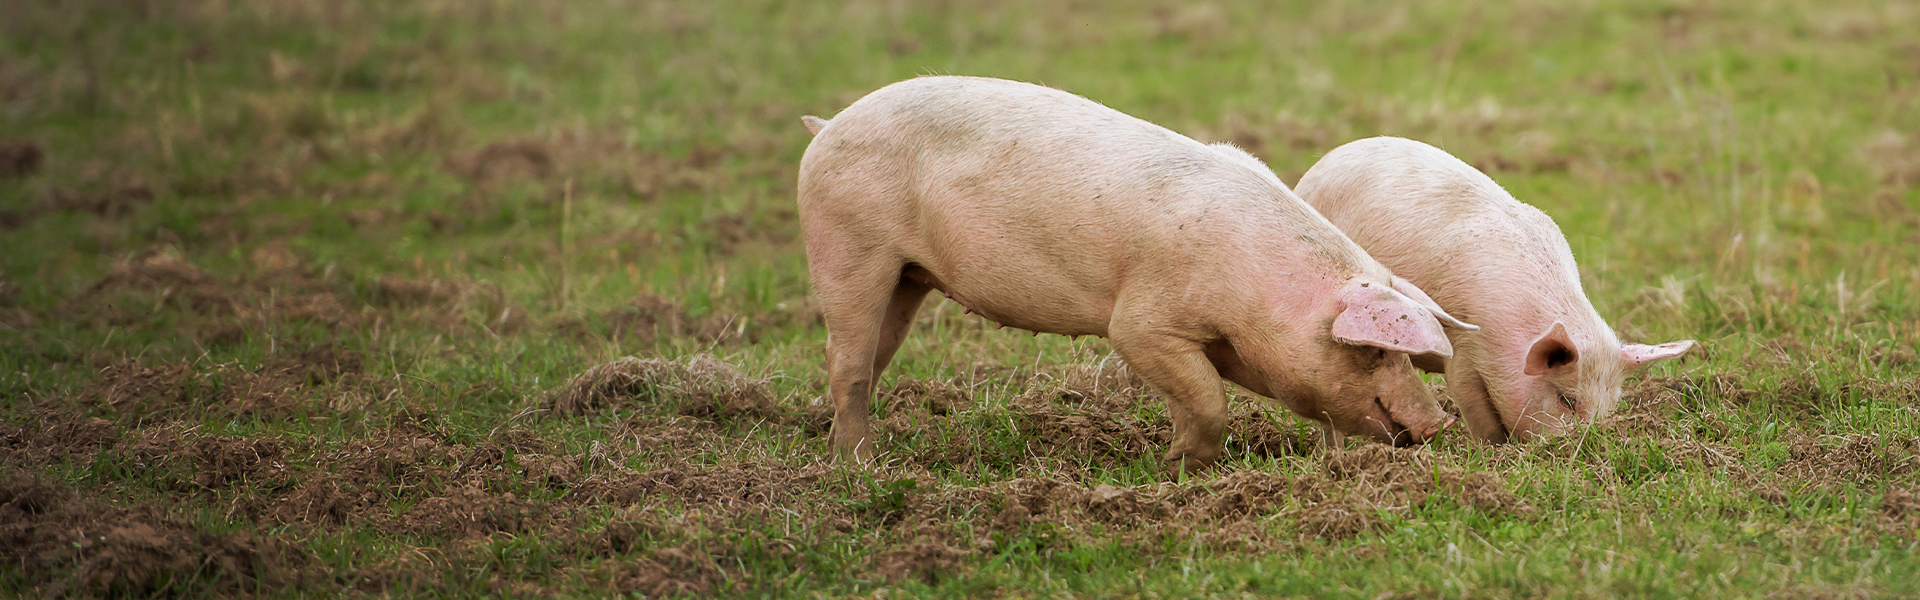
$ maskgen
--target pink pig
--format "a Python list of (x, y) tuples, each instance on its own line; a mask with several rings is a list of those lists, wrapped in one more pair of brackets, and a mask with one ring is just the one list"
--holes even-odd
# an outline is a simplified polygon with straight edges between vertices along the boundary
[(1689, 340), (1658, 345), (1622, 344), (1585, 296), (1572, 252), (1552, 218), (1518, 201), (1477, 169), (1430, 145), (1400, 138), (1378, 137), (1346, 143), (1325, 156), (1298, 181), (1297, 193), (1375, 257), (1428, 292), (1448, 311), (1484, 326), (1481, 330), (1451, 332), (1456, 354), (1444, 362), (1418, 357), (1414, 363), (1429, 371), (1445, 371), (1448, 389), (1475, 436), (1488, 441), (1524, 440), (1603, 417), (1615, 408), (1627, 372), (1648, 362), (1680, 356), (1695, 344)]
[(1452, 354), (1442, 323), (1466, 328), (1405, 281), (1398, 279), (1294, 195), (1268, 169), (1235, 149), (1211, 147), (1074, 95), (1032, 84), (973, 77), (924, 77), (890, 85), (860, 99), (831, 121), (802, 119), (815, 135), (800, 165), (797, 202), (813, 285), (828, 327), (829, 390), (835, 409), (830, 443), (839, 453), (868, 461), (874, 454), (869, 414), (874, 382), (892, 359), (928, 291), (939, 290), (969, 310), (1003, 325), (1039, 332), (1107, 337), (1136, 373), (1169, 398), (1175, 440), (1164, 457), (1169, 469), (1201, 469), (1220, 459), (1228, 412), (1222, 377), (1333, 429), (1400, 445), (1425, 441), (1451, 422), (1411, 365), (1408, 354)]

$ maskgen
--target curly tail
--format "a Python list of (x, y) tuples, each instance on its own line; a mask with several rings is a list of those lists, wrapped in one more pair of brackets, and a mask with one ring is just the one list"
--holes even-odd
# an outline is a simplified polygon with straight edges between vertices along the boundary
[(810, 134), (817, 135), (829, 125), (831, 121), (808, 115), (801, 118), (802, 123), (808, 130)]

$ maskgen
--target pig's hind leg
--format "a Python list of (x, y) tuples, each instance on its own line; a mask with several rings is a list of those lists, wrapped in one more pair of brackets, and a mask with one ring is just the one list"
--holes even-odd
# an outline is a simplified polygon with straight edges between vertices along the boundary
[(903, 340), (929, 287), (924, 284), (904, 278), (898, 266), (878, 269), (866, 264), (865, 273), (817, 272), (813, 274), (829, 334), (828, 355), (829, 391), (835, 410), (829, 444), (839, 455), (869, 462), (875, 455), (870, 417), (875, 384)]

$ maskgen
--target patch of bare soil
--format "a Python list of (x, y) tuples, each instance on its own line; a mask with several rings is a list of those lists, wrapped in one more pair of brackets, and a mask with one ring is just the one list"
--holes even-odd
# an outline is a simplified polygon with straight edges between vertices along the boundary
[(477, 485), (470, 484), (446, 489), (441, 494), (425, 499), (409, 509), (399, 517), (399, 530), (411, 533), (446, 538), (455, 538), (496, 533), (520, 534), (536, 530), (540, 521), (547, 517), (534, 503), (520, 499), (510, 492), (499, 494), (490, 493)]
[(1171, 439), (1171, 422), (1159, 413), (1149, 420), (1140, 418), (1135, 409), (1148, 390), (1135, 384), (1130, 374), (1108, 373), (1086, 369), (1071, 369), (1058, 376), (1042, 373), (1028, 381), (1027, 391), (1013, 400), (1015, 415), (1024, 430), (1037, 440), (1046, 441), (1045, 445), (1030, 449), (1043, 456), (1064, 456), (1103, 461), (1129, 461), (1164, 447)]
[(952, 489), (915, 498), (905, 522), (951, 519), (977, 511), (980, 505), (1000, 506), (990, 524), (1000, 531), (1018, 531), (1039, 522), (1065, 525), (1065, 531), (1097, 532), (1096, 524), (1130, 535), (1202, 534), (1210, 544), (1236, 548), (1270, 548), (1285, 541), (1273, 538), (1260, 523), (1271, 515), (1290, 514), (1300, 536), (1307, 538), (1347, 539), (1384, 526), (1386, 516), (1407, 513), (1437, 501), (1496, 515), (1527, 519), (1537, 511), (1518, 497), (1497, 474), (1464, 471), (1439, 462), (1423, 451), (1370, 445), (1326, 457), (1321, 473), (1297, 478), (1256, 470), (1231, 471), (1213, 479), (1186, 485), (1168, 483), (1130, 487), (1101, 484), (1089, 487), (1054, 478), (1021, 478), (981, 488)]
[(447, 170), (477, 184), (493, 185), (517, 179), (543, 179), (553, 175), (556, 168), (554, 156), (548, 144), (537, 140), (521, 139), (494, 142), (475, 151), (455, 155), (447, 160)]
[(904, 548), (879, 553), (872, 558), (872, 571), (883, 579), (889, 581), (915, 580), (932, 585), (959, 572), (964, 560), (971, 555), (969, 551), (934, 542), (914, 543)]
[(1848, 436), (1796, 437), (1790, 442), (1789, 452), (1791, 459), (1777, 468), (1778, 477), (1801, 482), (1824, 488), (1852, 485), (1871, 488), (1891, 480), (1907, 479), (1920, 470), (1920, 440), (1879, 435), (1853, 434)]
[(411, 279), (389, 274), (373, 281), (371, 303), (356, 298), (349, 278), (334, 277), (309, 265), (282, 245), (267, 244), (252, 251), (253, 273), (220, 278), (191, 263), (179, 251), (170, 248), (140, 252), (123, 260), (109, 273), (73, 297), (59, 313), (48, 313), (47, 318), (85, 321), (114, 326), (151, 326), (163, 312), (176, 317), (171, 326), (210, 346), (244, 340), (247, 331), (263, 329), (282, 322), (311, 322), (336, 330), (368, 325), (376, 321), (418, 323), (448, 333), (487, 331), (495, 335), (520, 331), (529, 321), (529, 312), (510, 303), (498, 286), (446, 279)]
[(258, 537), (246, 532), (227, 534), (210, 532), (186, 521), (164, 516), (157, 508), (146, 506), (127, 508), (115, 507), (35, 478), (19, 476), (0, 484), (0, 558), (20, 567), (29, 584), (49, 596), (156, 596), (192, 585), (230, 594), (293, 582), (306, 560), (297, 548), (275, 538)]
[(124, 417), (178, 419), (204, 415), (281, 417), (316, 407), (308, 390), (359, 376), (363, 360), (359, 353), (324, 344), (301, 352), (271, 356), (266, 363), (252, 370), (224, 364), (200, 373), (183, 363), (152, 366), (130, 359), (101, 368), (95, 382), (77, 398), (82, 402), (105, 407)]
[(1883, 521), (1891, 528), (1910, 536), (1920, 529), (1920, 494), (1908, 489), (1890, 488), (1882, 495), (1880, 508)]
[(700, 596), (731, 591), (736, 592), (745, 590), (745, 581), (734, 580), (731, 587), (727, 586), (727, 574), (711, 554), (696, 550), (673, 547), (654, 550), (646, 558), (629, 563), (615, 572), (612, 577), (615, 588), (628, 593), (637, 592), (651, 598), (686, 595)]
[(38, 144), (27, 140), (0, 140), (0, 179), (12, 179), (28, 177), (38, 172), (44, 159), (44, 153)]
[(78, 462), (90, 461), (99, 450), (110, 447), (119, 442), (122, 436), (119, 428), (107, 420), (61, 409), (41, 408), (33, 411), (33, 427), (0, 426), (0, 464), (26, 465), (46, 463), (66, 459)]
[(206, 437), (196, 442), (192, 447), (196, 468), (196, 484), (204, 488), (213, 488), (252, 483), (259, 473), (270, 470), (282, 473), (286, 471), (285, 452), (281, 444), (273, 440), (221, 437)]
[(597, 366), (581, 374), (548, 395), (546, 406), (557, 413), (571, 415), (611, 408), (631, 406), (656, 407), (681, 415), (716, 421), (759, 420), (777, 416), (770, 385), (766, 380), (749, 377), (734, 367), (708, 354), (699, 354), (677, 361), (627, 357)]

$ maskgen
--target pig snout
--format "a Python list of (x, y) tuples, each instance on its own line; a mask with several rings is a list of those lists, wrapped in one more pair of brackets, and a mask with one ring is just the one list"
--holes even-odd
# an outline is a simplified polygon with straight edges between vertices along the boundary
[(1404, 447), (1422, 444), (1434, 438), (1453, 424), (1455, 418), (1439, 409), (1429, 396), (1426, 402), (1411, 399), (1405, 402), (1388, 403), (1376, 398), (1375, 402), (1380, 411), (1387, 414), (1384, 441), (1398, 447)]

